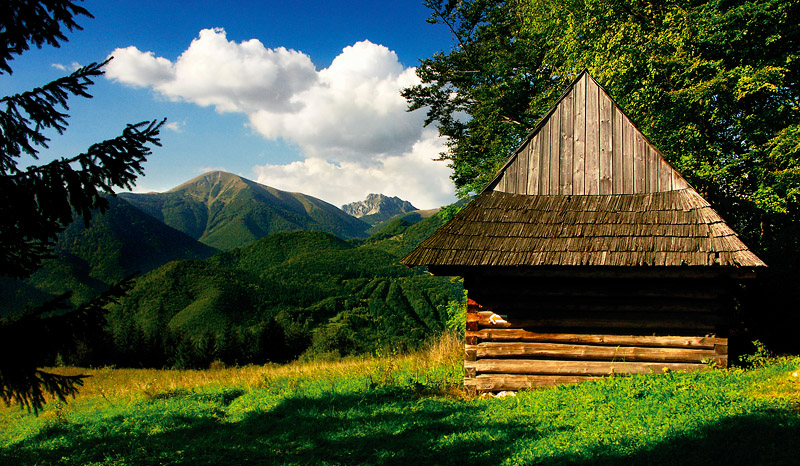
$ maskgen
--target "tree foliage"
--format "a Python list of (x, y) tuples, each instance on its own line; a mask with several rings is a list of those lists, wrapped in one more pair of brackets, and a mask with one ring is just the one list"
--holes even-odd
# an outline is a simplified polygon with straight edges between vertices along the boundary
[(441, 134), (449, 138), (447, 151), (441, 156), (454, 168), (453, 178), (461, 196), (480, 191), (518, 146), (526, 134), (581, 70), (588, 69), (668, 160), (705, 196), (753, 249), (771, 266), (771, 273), (787, 277), (800, 273), (800, 42), (800, 2), (780, 0), (517, 0), (428, 0), (432, 22), (452, 30), (457, 46), (423, 61), (416, 71), (423, 84), (404, 90), (411, 109), (425, 109), (428, 124), (436, 124)]
[[(113, 188), (129, 188), (142, 171), (142, 165), (150, 153), (149, 145), (159, 145), (158, 133), (163, 122), (151, 121), (127, 126), (120, 136), (92, 145), (82, 154), (58, 158), (51, 162), (22, 169), (18, 165), (23, 154), (38, 160), (39, 151), (48, 147), (47, 131), (64, 132), (68, 125), (68, 101), (72, 96), (91, 98), (87, 90), (97, 76), (102, 75), (104, 62), (87, 65), (69, 75), (24, 93), (2, 97), (0, 101), (0, 274), (13, 278), (23, 278), (35, 271), (49, 254), (57, 235), (79, 214), (88, 225), (93, 209), (103, 211), (109, 204), (102, 194), (113, 194)], [(35, 410), (42, 406), (44, 391), (61, 398), (73, 393), (82, 380), (82, 376), (65, 377), (36, 370), (44, 358), (102, 321), (102, 308), (124, 292), (125, 286), (117, 286), (73, 312), (63, 313), (64, 297), (19, 319), (0, 322), (3, 343), (0, 367), (0, 398), (7, 402), (15, 401)], [(85, 9), (68, 0), (11, 0), (0, 6), (0, 74), (12, 74), (11, 60), (31, 47), (57, 46), (66, 39), (65, 30), (81, 29), (77, 22), (79, 16), (92, 17)]]
[(551, 97), (560, 91), (550, 83), (550, 76), (543, 67), (544, 51), (520, 46), (521, 23), (514, 3), (494, 0), (453, 1), (430, 0), (425, 2), (432, 12), (429, 22), (448, 27), (456, 39), (457, 46), (448, 53), (437, 53), (431, 58), (422, 60), (417, 72), (422, 84), (404, 90), (403, 94), (409, 101), (411, 110), (423, 109), (427, 112), (426, 125), (436, 123), (441, 135), (448, 138), (447, 151), (441, 155), (453, 169), (452, 177), (462, 197), (481, 190), (490, 180), (552, 101)]

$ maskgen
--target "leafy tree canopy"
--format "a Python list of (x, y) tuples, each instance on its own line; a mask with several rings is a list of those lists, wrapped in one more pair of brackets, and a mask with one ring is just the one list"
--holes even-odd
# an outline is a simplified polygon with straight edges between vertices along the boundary
[(478, 0), (430, 0), (425, 2), (432, 12), (430, 22), (450, 27), (458, 43), (453, 50), (423, 60), (417, 72), (423, 83), (403, 91), (412, 109), (425, 108), (428, 124), (436, 123), (442, 135), (449, 137), (448, 150), (441, 156), (453, 166), (453, 178), (461, 195), (480, 191), (572, 79), (585, 67), (603, 85), (674, 166), (732, 222), (752, 247), (762, 251), (773, 249), (775, 258), (786, 245), (786, 235), (800, 217), (800, 48), (799, 3), (776, 0), (671, 0), (644, 2), (628, 0), (552, 0), (508, 1)]

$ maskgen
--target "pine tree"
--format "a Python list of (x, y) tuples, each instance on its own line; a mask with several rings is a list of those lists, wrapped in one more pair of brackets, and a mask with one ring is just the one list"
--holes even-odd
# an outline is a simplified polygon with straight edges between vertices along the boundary
[[(142, 166), (150, 152), (150, 145), (159, 145), (158, 133), (164, 121), (151, 121), (128, 125), (118, 137), (94, 144), (83, 153), (24, 169), (18, 167), (19, 157), (25, 154), (37, 160), (40, 149), (48, 147), (49, 139), (43, 134), (46, 129), (62, 134), (68, 126), (68, 99), (73, 96), (91, 98), (87, 90), (95, 78), (102, 75), (106, 61), (85, 66), (66, 76), (27, 92), (3, 97), (0, 101), (0, 275), (22, 280), (34, 272), (51, 253), (57, 235), (78, 215), (88, 224), (93, 211), (105, 212), (109, 205), (103, 195), (113, 195), (113, 188), (130, 188), (142, 170)], [(37, 369), (51, 356), (81, 335), (88, 335), (104, 322), (104, 307), (123, 294), (131, 284), (126, 280), (73, 312), (67, 312), (67, 294), (18, 318), (0, 320), (0, 397), (8, 404), (15, 402), (37, 412), (43, 404), (45, 392), (61, 399), (76, 393), (85, 376), (63, 376)], [(79, 16), (92, 17), (88, 11), (69, 0), (8, 0), (0, 4), (0, 74), (13, 74), (11, 62), (33, 45), (40, 48), (45, 45), (57, 47), (66, 40), (65, 32), (82, 29), (76, 21)]]

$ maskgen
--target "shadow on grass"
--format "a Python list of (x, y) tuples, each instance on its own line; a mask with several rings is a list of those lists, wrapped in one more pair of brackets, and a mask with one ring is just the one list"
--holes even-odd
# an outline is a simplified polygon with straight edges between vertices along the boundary
[[(0, 452), (0, 464), (176, 464), (365, 464), (408, 465), (425, 464), (494, 465), (517, 458), (526, 464), (515, 448), (557, 433), (544, 428), (534, 420), (511, 422), (493, 415), (492, 403), (467, 402), (438, 398), (417, 399), (402, 391), (377, 391), (342, 395), (331, 394), (323, 398), (293, 397), (285, 399), (272, 409), (232, 421), (215, 409), (199, 414), (190, 410), (184, 413), (168, 411), (138, 423), (133, 429), (123, 425), (131, 419), (117, 417), (113, 421), (95, 425), (67, 424), (44, 431), (33, 439)], [(655, 464), (707, 465), (712, 464), (743, 464), (795, 465), (800, 463), (800, 416), (786, 411), (770, 411), (731, 419), (630, 455), (616, 455), (601, 446), (595, 451), (584, 451), (580, 456), (536, 457), (536, 464), (612, 465)]]
[(779, 466), (800, 465), (800, 413), (787, 411), (770, 410), (763, 412), (723, 419), (718, 424), (708, 425), (701, 429), (686, 432), (654, 447), (641, 450), (631, 455), (616, 455), (597, 450), (587, 453), (585, 461), (567, 457), (553, 458), (538, 464), (549, 465), (608, 465), (612, 466), (649, 465), (679, 465), (683, 466), (702, 465), (746, 465), (751, 466), (760, 465)]

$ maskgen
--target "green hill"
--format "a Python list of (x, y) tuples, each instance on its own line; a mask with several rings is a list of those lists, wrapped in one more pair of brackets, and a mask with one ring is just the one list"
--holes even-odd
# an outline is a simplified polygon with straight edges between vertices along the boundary
[(316, 230), (325, 231), (346, 239), (366, 237), (369, 225), (345, 213), (336, 207), (316, 198), (302, 194), (281, 191), (229, 173), (216, 171), (204, 174), (165, 193), (137, 194), (127, 193), (119, 195), (145, 212), (205, 244), (221, 250), (228, 250), (245, 245), (266, 236), (281, 232), (305, 230)]
[[(219, 340), (236, 340), (237, 347), (227, 362), (259, 362), (291, 359), (303, 353), (344, 355), (369, 352), (386, 347), (413, 347), (444, 328), (446, 317), (440, 314), (440, 307), (462, 295), (459, 287), (448, 280), (409, 269), (398, 263), (399, 256), (383, 247), (380, 240), (359, 245), (346, 242), (328, 233), (311, 231), (275, 234), (239, 249), (224, 252), (203, 261), (176, 261), (156, 269), (137, 280), (136, 285), (111, 313), (111, 330), (116, 341), (128, 341), (132, 331), (141, 342), (163, 340), (167, 333), (193, 341), (196, 348), (205, 344), (212, 353), (198, 358), (226, 359)], [(139, 351), (134, 344), (123, 360), (132, 360)]]
[(0, 298), (4, 299), (6, 311), (19, 310), (25, 303), (38, 304), (53, 296), (69, 291), (73, 293), (72, 301), (76, 303), (85, 301), (127, 276), (139, 272), (144, 273), (175, 259), (199, 259), (209, 257), (217, 251), (166, 225), (119, 198), (109, 197), (110, 208), (103, 214), (95, 213), (87, 229), (81, 218), (72, 223), (60, 234), (54, 250), (55, 258), (45, 261), (42, 268), (25, 281), (6, 280), (0, 283)]

